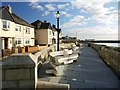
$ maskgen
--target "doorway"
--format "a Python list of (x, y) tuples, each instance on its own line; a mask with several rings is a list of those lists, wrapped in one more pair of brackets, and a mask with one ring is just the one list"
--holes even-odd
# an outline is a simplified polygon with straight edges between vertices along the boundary
[(6, 49), (8, 49), (8, 38), (4, 38), (5, 45), (4, 43), (5, 50)]

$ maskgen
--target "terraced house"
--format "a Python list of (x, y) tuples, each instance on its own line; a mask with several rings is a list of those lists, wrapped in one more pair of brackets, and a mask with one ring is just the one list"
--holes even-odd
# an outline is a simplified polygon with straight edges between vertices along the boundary
[(4, 6), (0, 7), (0, 16), (1, 14), (0, 19), (0, 50), (3, 49), (12, 49), (10, 48), (19, 46), (21, 47), (28, 46), (34, 46), (35, 37), (34, 34), (34, 26), (33, 26), (26, 21), (22, 19), (22, 18), (18, 16), (14, 13), (12, 11), (12, 7), (10, 6)]
[(38, 20), (32, 23), (32, 24), (35, 28), (35, 35), (36, 41), (36, 45), (45, 45), (49, 46), (56, 43), (57, 37), (57, 32), (55, 27), (54, 29), (51, 25), (51, 23), (44, 21), (45, 22)]

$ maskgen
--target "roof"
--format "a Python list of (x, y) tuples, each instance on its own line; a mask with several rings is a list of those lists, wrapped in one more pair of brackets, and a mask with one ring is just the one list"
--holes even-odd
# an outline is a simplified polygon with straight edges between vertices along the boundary
[(41, 23), (40, 29), (52, 29), (52, 28), (50, 23)]
[(57, 31), (57, 29), (55, 25), (52, 25), (52, 29), (53, 31)]
[(11, 15), (8, 10), (5, 6), (1, 6), (3, 7), (0, 7), (0, 18), (3, 19), (7, 20), (14, 21)]
[(2, 19), (9, 20), (18, 24), (19, 24), (31, 27), (35, 28), (34, 27), (34, 26), (30, 24), (26, 21), (25, 20), (18, 16), (14, 13), (10, 13), (8, 9), (8, 6), (3, 6), (1, 7), (0, 8), (0, 18)]
[(36, 20), (36, 21), (30, 24), (34, 25), (40, 23), (44, 23), (44, 22), (40, 20)]
[[(43, 22), (39, 20), (36, 21), (32, 23), (31, 24), (37, 29), (48, 29), (52, 29), (52, 27), (50, 23), (48, 22)], [(38, 28), (38, 25), (40, 25), (40, 27)]]
[(39, 25), (44, 22), (41, 22), (43, 21), (37, 20), (34, 22), (30, 24), (33, 25), (36, 29), (37, 27), (38, 23)]

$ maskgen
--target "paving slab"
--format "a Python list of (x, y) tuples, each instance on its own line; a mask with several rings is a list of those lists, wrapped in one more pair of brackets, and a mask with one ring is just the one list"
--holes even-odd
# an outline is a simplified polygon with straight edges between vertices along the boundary
[[(70, 90), (77, 88), (77, 90), (82, 90), (84, 88), (90, 88), (94, 90), (96, 90), (100, 88), (114, 88), (118, 89), (119, 85), (120, 81), (112, 71), (103, 61), (99, 56), (99, 55), (93, 48), (84, 46), (83, 47), (79, 49), (81, 53), (77, 62), (75, 62), (72, 64), (67, 65), (64, 71), (64, 74), (59, 77), (57, 77), (53, 75), (47, 75), (44, 73), (42, 74), (46, 69), (50, 67), (48, 64), (43, 65), (39, 71), (39, 76), (42, 76), (39, 78), (50, 78), (45, 80), (48, 82), (54, 83), (52, 82), (59, 83), (63, 83), (63, 84), (65, 83), (70, 84), (70, 88), (71, 88)], [(42, 82), (42, 79), (38, 80), (40, 81), (41, 80)], [(43, 80), (44, 82), (44, 79)]]

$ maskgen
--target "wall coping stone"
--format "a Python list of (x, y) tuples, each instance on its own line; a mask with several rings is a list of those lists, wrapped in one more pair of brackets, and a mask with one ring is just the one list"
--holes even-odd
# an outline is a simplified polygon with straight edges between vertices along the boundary
[(46, 52), (50, 49), (54, 47), (54, 45), (53, 45), (49, 47), (39, 51), (33, 55), (37, 58), (42, 54), (45, 52)]
[(16, 68), (18, 69), (21, 68), (34, 68), (37, 64), (37, 59), (34, 55), (30, 53), (26, 53), (22, 54), (23, 53), (17, 53), (19, 54), (14, 54), (9, 57), (10, 58), (5, 58), (2, 62), (2, 69)]

